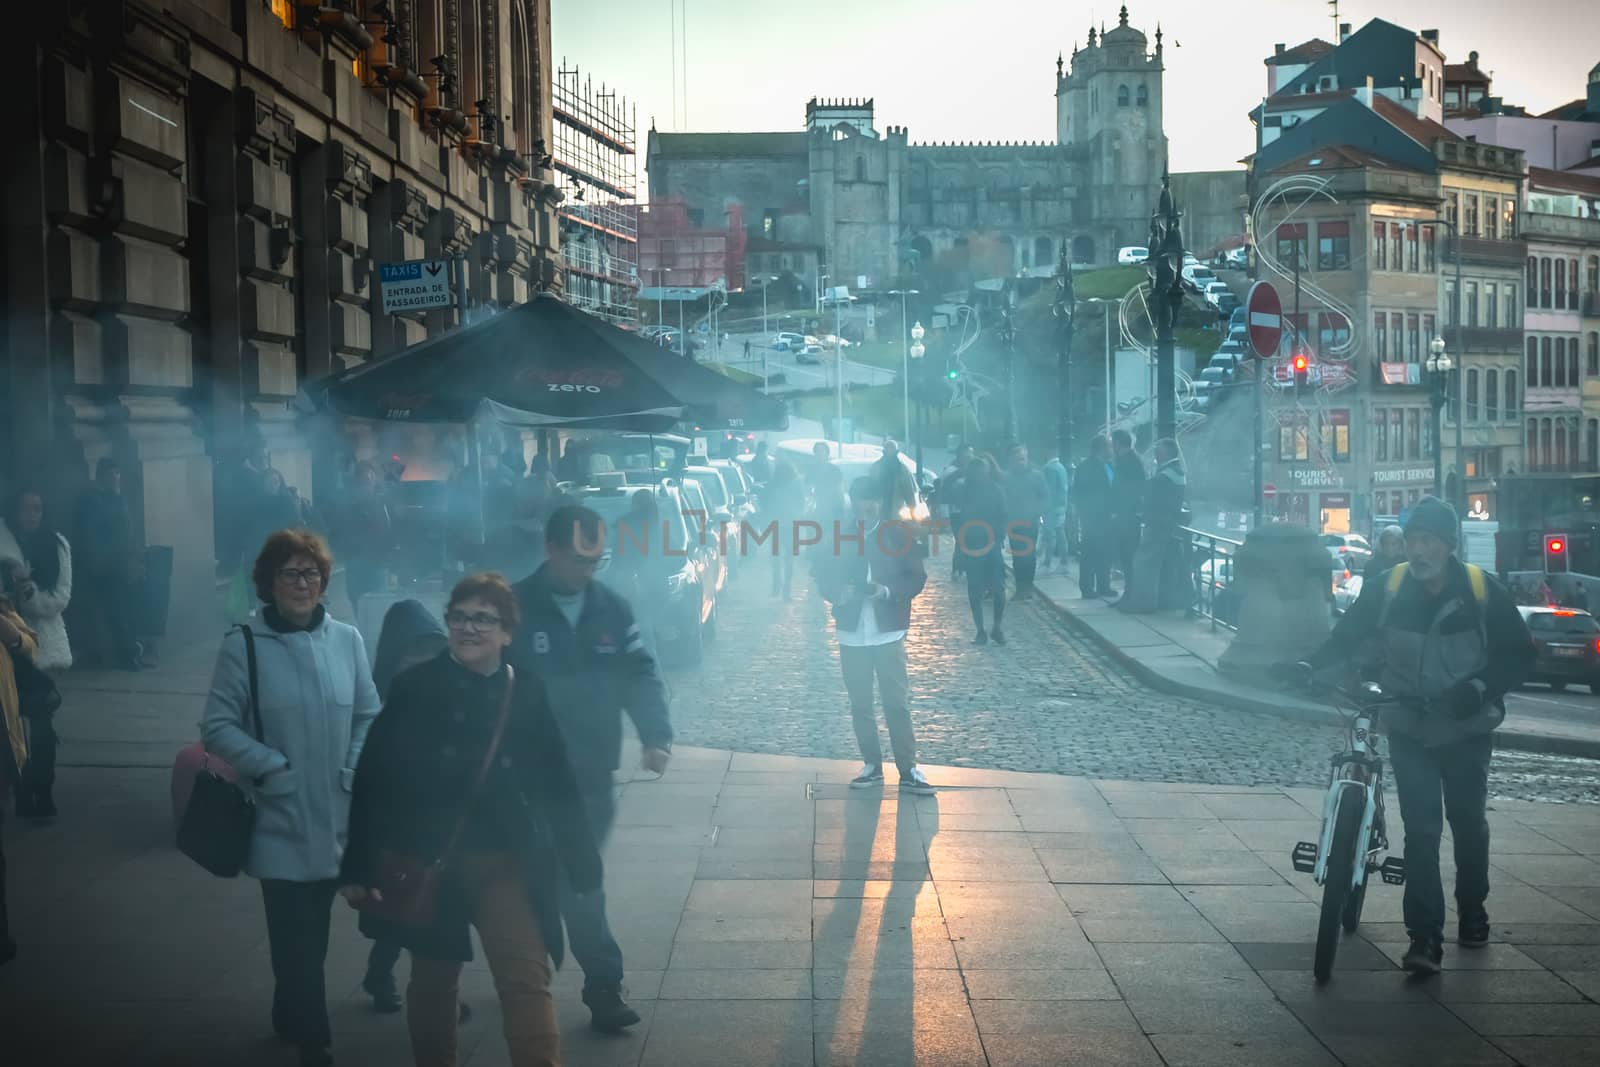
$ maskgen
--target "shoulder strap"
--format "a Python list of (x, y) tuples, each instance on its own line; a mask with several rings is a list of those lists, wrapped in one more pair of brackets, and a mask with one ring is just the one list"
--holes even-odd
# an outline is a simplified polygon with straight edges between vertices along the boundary
[(464, 800), (462, 807), (437, 863), (442, 865), (453, 852), (463, 831), (472, 808), (485, 785), (502, 742), (509, 719), (515, 682), (515, 672), (511, 664), (505, 664), (506, 684), (501, 697), (495, 727), (473, 781)]
[(264, 732), (260, 709), (257, 659), (253, 633), (247, 623), (234, 628), (241, 633), (245, 649), (248, 673), (249, 701), (255, 740), (264, 743)]
[(1481, 609), (1486, 604), (1487, 598), (1487, 584), (1484, 572), (1481, 567), (1471, 564), (1464, 564), (1468, 576), (1474, 600)]
[(1402, 562), (1395, 565), (1387, 574), (1384, 584), (1384, 594), (1377, 626), (1381, 628), (1386, 622), (1393, 599), (1398, 592), (1406, 577), (1408, 570), (1408, 563)]

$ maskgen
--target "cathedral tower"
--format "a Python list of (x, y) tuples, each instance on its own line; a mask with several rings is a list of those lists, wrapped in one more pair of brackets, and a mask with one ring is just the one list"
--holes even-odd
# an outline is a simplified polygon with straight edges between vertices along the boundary
[(1080, 236), (1074, 239), (1073, 260), (1081, 262), (1111, 262), (1119, 246), (1143, 243), (1166, 159), (1166, 143), (1162, 121), (1163, 97), (1162, 33), (1157, 27), (1153, 52), (1144, 33), (1128, 24), (1128, 9), (1123, 5), (1116, 28), (1098, 33), (1091, 26), (1086, 49), (1074, 47), (1068, 72), (1058, 60), (1056, 81), (1058, 140), (1063, 146), (1079, 146), (1086, 163), (1082, 218), (1078, 218)]

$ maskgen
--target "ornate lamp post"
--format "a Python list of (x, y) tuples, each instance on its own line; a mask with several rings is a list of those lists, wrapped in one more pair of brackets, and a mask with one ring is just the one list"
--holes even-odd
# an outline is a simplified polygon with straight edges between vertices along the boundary
[(923, 439), (925, 435), (925, 423), (926, 401), (921, 362), (926, 350), (922, 342), (926, 330), (918, 320), (910, 330), (911, 343), (907, 351), (908, 359), (917, 363), (919, 384), (917, 431), (915, 445), (917, 472), (919, 483), (923, 472)]
[(1148, 242), (1149, 254), (1147, 266), (1151, 284), (1150, 311), (1154, 322), (1157, 346), (1156, 369), (1156, 432), (1158, 437), (1174, 437), (1176, 433), (1174, 330), (1183, 299), (1181, 275), (1184, 252), (1181, 230), (1181, 213), (1175, 207), (1170, 188), (1170, 179), (1164, 168), (1161, 192), (1156, 210), (1152, 215)]
[[(1433, 412), (1434, 482), (1433, 492), (1436, 497), (1443, 499), (1442, 432), (1442, 410), (1447, 400), (1449, 378), (1455, 364), (1446, 351), (1446, 344), (1442, 337), (1435, 337), (1430, 343), (1430, 354), (1424, 364), (1429, 376)], [(1458, 424), (1462, 413), (1457, 411), (1456, 416)]]
[(1055, 325), (1055, 336), (1058, 366), (1058, 443), (1062, 462), (1069, 465), (1073, 462), (1070, 372), (1070, 354), (1074, 333), (1075, 297), (1067, 239), (1063, 236), (1052, 311)]

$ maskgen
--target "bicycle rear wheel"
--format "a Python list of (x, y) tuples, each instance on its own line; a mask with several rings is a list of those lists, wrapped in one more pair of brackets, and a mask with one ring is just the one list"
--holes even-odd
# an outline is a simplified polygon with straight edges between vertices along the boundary
[(1314, 962), (1314, 975), (1318, 982), (1325, 982), (1331, 975), (1341, 935), (1341, 928), (1351, 888), (1358, 849), (1357, 838), (1365, 806), (1364, 790), (1354, 783), (1343, 786), (1336, 806), (1333, 832), (1327, 861)]

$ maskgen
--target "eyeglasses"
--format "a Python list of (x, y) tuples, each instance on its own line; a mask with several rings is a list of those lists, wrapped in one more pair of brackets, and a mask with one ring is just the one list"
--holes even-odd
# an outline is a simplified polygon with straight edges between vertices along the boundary
[(292, 587), (302, 585), (313, 588), (320, 586), (322, 582), (322, 572), (317, 569), (302, 569), (284, 568), (277, 571), (277, 579)]
[(490, 631), (500, 626), (502, 621), (499, 616), (489, 613), (468, 613), (460, 611), (448, 611), (445, 617), (446, 625), (459, 630), (469, 630), (480, 633)]

